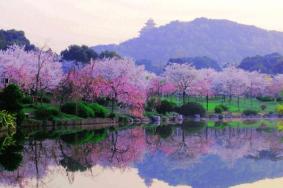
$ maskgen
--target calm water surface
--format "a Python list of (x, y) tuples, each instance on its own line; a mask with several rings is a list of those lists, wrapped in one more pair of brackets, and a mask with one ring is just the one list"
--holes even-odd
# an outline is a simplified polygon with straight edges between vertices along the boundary
[(77, 128), (65, 128), (49, 130), (24, 130), (13, 133), (0, 135), (0, 187), (76, 187), (83, 188), (87, 187), (112, 188), (140, 188), (153, 187), (160, 188), (174, 187), (215, 188), (238, 187), (283, 187), (283, 132), (279, 132), (283, 127), (282, 121), (265, 121), (227, 122), (188, 122), (178, 125), (151, 125), (129, 126), (96, 130)]

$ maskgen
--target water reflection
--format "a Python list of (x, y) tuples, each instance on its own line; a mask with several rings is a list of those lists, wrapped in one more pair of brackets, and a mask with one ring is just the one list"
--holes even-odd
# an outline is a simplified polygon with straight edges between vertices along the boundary
[(96, 130), (85, 130), (78, 128), (47, 130), (24, 130), (2, 136), (0, 140), (0, 187), (66, 187), (70, 186), (81, 187), (83, 183), (87, 187), (130, 187), (221, 187), (226, 187), (255, 182), (267, 178), (274, 178), (283, 177), (283, 146), (282, 142), (283, 132), (280, 132), (282, 123), (274, 121), (219, 122), (198, 122), (188, 121), (178, 125), (166, 125), (161, 126), (151, 125), (111, 128)]

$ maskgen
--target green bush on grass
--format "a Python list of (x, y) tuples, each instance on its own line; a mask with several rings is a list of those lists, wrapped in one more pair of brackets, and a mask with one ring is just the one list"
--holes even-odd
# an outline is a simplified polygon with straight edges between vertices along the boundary
[(96, 117), (100, 117), (104, 118), (108, 116), (106, 115), (109, 114), (109, 110), (103, 106), (96, 103), (93, 103), (88, 105), (94, 112), (96, 116)]
[(77, 103), (73, 102), (69, 102), (62, 105), (61, 110), (64, 113), (69, 114), (76, 115), (83, 118), (94, 117), (95, 117), (95, 113), (92, 108), (85, 104), (81, 102)]

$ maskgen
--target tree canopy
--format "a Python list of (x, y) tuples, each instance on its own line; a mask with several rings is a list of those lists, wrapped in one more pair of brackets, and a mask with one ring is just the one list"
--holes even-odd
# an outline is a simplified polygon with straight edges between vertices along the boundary
[(63, 60), (80, 62), (84, 64), (90, 63), (90, 60), (93, 59), (93, 60), (100, 59), (108, 59), (116, 57), (117, 58), (121, 58), (116, 52), (112, 51), (103, 51), (100, 53), (95, 52), (93, 49), (85, 45), (80, 46), (78, 45), (71, 45), (66, 49), (61, 52), (61, 55)]
[(283, 57), (281, 54), (277, 53), (274, 53), (263, 56), (259, 56), (259, 55), (251, 57), (246, 57), (248, 58), (243, 59), (239, 66), (239, 68), (249, 71), (257, 71), (262, 73), (273, 74), (282, 74), (283, 72)]
[(31, 50), (35, 49), (35, 46), (32, 44), (30, 42), (25, 36), (25, 33), (22, 31), (18, 31), (13, 29), (11, 30), (0, 30), (0, 50), (5, 50), (10, 46), (14, 45), (25, 46), (25, 50)]
[(85, 45), (80, 46), (76, 45), (71, 45), (66, 49), (61, 52), (62, 59), (70, 61), (75, 61), (80, 62), (86, 64), (84, 63), (89, 63), (91, 59), (95, 59), (98, 58), (98, 54), (92, 49)]

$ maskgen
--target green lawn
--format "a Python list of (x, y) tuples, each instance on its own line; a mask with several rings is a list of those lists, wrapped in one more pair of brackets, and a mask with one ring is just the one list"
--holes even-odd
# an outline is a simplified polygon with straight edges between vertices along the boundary
[[(246, 109), (253, 109), (259, 111), (257, 112), (262, 112), (262, 111), (260, 107), (263, 103), (266, 107), (267, 108), (263, 111), (266, 113), (275, 111), (277, 105), (282, 104), (283, 104), (283, 102), (274, 102), (276, 101), (264, 102), (260, 101), (255, 98), (251, 99), (245, 98), (244, 97), (240, 98), (240, 107), (238, 110), (237, 99), (238, 98), (232, 98), (232, 101), (229, 101), (228, 97), (224, 103), (220, 97), (214, 97), (216, 98), (211, 98), (209, 99), (208, 112), (214, 112), (214, 109), (216, 105), (222, 104), (226, 105), (229, 109), (230, 112), (241, 112)], [(190, 101), (191, 102), (197, 102), (202, 104), (205, 109), (206, 109), (206, 101), (205, 97), (190, 97), (186, 99), (186, 102)], [(174, 102), (178, 105), (182, 105), (183, 101), (182, 102), (182, 98), (178, 98), (175, 96), (169, 96), (167, 97), (162, 97), (162, 99), (166, 99), (170, 101)]]

